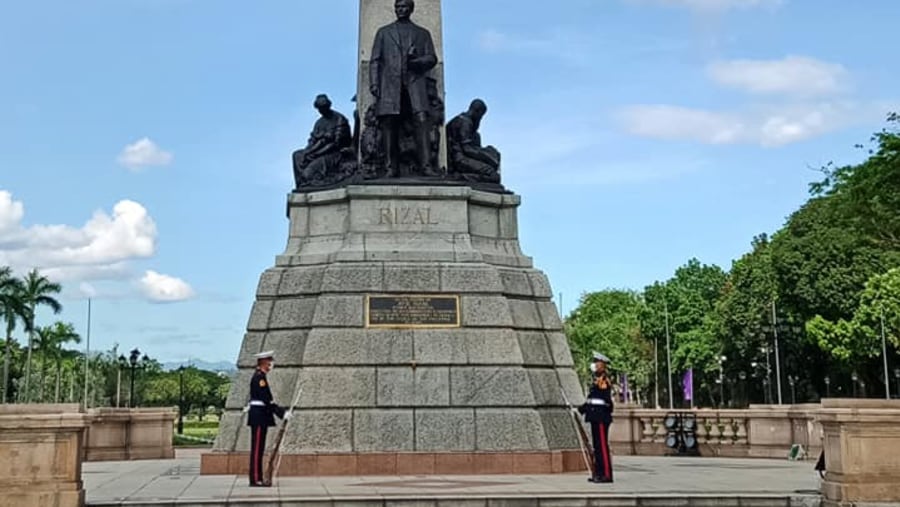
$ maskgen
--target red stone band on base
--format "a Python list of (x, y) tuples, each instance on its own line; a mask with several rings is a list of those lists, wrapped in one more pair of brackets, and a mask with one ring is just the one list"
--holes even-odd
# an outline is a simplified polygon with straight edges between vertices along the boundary
[[(580, 449), (542, 452), (509, 452), (497, 453), (485, 452), (433, 453), (360, 453), (283, 455), (279, 473), (280, 477), (341, 476), (444, 475), (535, 474), (554, 474), (586, 471)], [(201, 475), (247, 475), (249, 462), (248, 453), (203, 453), (201, 460)]]

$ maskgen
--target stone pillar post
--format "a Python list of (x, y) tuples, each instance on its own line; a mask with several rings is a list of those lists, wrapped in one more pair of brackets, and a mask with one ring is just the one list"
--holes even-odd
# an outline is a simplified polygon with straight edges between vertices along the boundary
[(826, 467), (826, 476), (822, 487), (825, 507), (846, 507), (860, 505), (898, 505), (900, 499), (900, 401), (868, 400), (826, 399), (818, 416), (825, 433), (824, 443)]
[(84, 503), (84, 490), (81, 478), (82, 448), (88, 419), (77, 404), (67, 405), (0, 405), (0, 504), (21, 507), (81, 507)]
[[(357, 104), (361, 125), (364, 126), (365, 112), (375, 100), (369, 90), (369, 62), (376, 32), (381, 27), (395, 21), (394, 6), (395, 0), (360, 0), (359, 31), (358, 85)], [(438, 61), (437, 65), (431, 72), (436, 81), (439, 96), (445, 103), (444, 78), (444, 59), (442, 35), (442, 13), (441, 0), (416, 0), (412, 21), (428, 30), (432, 36)], [(442, 168), (447, 166), (446, 134), (442, 127), (441, 132), (441, 148), (439, 159)]]

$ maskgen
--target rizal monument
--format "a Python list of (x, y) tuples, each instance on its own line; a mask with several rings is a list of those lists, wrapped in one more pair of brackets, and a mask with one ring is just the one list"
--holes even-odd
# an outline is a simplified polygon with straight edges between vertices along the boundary
[(238, 359), (239, 375), (231, 390), (214, 449), (202, 457), (203, 474), (245, 474), (251, 439), (242, 408), (247, 405), (256, 352), (274, 349), (278, 366), (269, 376), (276, 402), (287, 405), (298, 388), (303, 391), (282, 443), (281, 475), (338, 475), (496, 473), (560, 473), (584, 469), (578, 436), (562, 393), (577, 405), (584, 399), (548, 279), (520, 249), (516, 214), (522, 199), (502, 185), (500, 151), (482, 143), (478, 128), (488, 109), (484, 101), (474, 99), (466, 112), (445, 119), (444, 75), (454, 73), (443, 64), (441, 0), (360, 0), (357, 111), (349, 118), (332, 109), (327, 94), (314, 99), (320, 116), (306, 145), (292, 155), (295, 189), (286, 197), (289, 232), (286, 248), (261, 276)]

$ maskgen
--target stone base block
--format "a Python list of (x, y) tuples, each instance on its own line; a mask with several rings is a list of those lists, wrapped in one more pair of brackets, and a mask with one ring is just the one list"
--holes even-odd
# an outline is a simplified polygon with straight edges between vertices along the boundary
[(822, 491), (826, 505), (845, 507), (855, 506), (900, 505), (900, 431), (896, 422), (900, 419), (900, 402), (883, 400), (855, 400), (825, 399), (818, 415), (825, 433), (825, 452), (826, 474), (822, 487)]
[[(587, 471), (580, 450), (561, 450), (545, 452), (487, 452), (387, 453), (305, 454), (283, 455), (278, 475), (284, 477), (320, 476), (380, 476), (403, 475), (471, 475), (506, 474), (510, 475), (537, 474), (557, 474)], [(201, 456), (201, 475), (247, 475), (249, 466), (249, 453), (212, 452)]]
[(173, 409), (130, 409), (100, 408), (90, 410), (88, 414), (90, 425), (87, 431), (84, 461), (115, 461), (173, 459), (175, 455), (172, 438), (174, 423), (178, 412)]
[(83, 450), (84, 433), (89, 421), (78, 405), (0, 405), (0, 506), (33, 507), (79, 507), (84, 504), (84, 492), (81, 477), (81, 458)]
[(9, 490), (4, 489), (0, 505), (46, 507), (44, 506), (63, 507), (81, 507), (85, 505), (85, 490), (73, 491), (34, 491), (27, 488), (13, 488)]

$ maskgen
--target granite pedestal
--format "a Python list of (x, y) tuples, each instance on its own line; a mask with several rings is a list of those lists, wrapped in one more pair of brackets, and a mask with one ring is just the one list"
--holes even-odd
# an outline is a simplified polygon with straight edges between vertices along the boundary
[[(203, 456), (203, 474), (240, 473), (247, 467), (250, 437), (241, 409), (248, 402), (249, 380), (255, 366), (253, 353), (275, 349), (277, 368), (269, 375), (276, 401), (289, 404), (296, 385), (303, 389), (299, 408), (285, 435), (283, 475), (342, 475), (377, 469), (389, 473), (516, 473), (553, 473), (583, 469), (578, 437), (561, 390), (576, 404), (584, 400), (548, 279), (519, 248), (517, 218), (520, 197), (482, 192), (466, 187), (351, 186), (340, 190), (291, 194), (288, 199), (289, 241), (275, 266), (262, 274), (238, 362), (240, 372), (230, 394), (213, 453)], [(372, 296), (458, 298), (458, 324), (373, 326), (366, 301)]]

